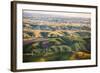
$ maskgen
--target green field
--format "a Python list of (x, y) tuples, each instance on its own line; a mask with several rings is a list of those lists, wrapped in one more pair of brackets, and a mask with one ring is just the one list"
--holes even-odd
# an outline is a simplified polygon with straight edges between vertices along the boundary
[[(91, 58), (90, 53), (91, 55), (91, 49), (90, 45), (91, 47), (90, 42), (91, 42), (90, 33), (88, 32), (78, 32), (71, 34), (69, 34), (65, 32), (63, 32), (64, 36), (57, 36), (51, 35), (50, 37), (42, 38), (36, 38), (40, 40), (39, 41), (33, 42), (23, 46), (23, 62), (40, 62), (44, 61), (42, 62), (47, 61), (56, 61), (71, 60), (82, 60), (89, 59)], [(43, 36), (43, 33), (42, 34)]]

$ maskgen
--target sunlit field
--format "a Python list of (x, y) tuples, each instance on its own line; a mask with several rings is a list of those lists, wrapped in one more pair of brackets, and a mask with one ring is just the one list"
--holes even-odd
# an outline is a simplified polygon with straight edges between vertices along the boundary
[[(39, 62), (56, 61), (79, 60), (84, 60), (91, 59), (91, 24), (90, 22), (91, 20), (89, 16), (91, 15), (87, 13), (86, 16), (85, 15), (84, 13), (80, 13), (80, 14), (84, 14), (84, 18), (83, 16), (79, 17), (71, 16), (72, 17), (68, 16), (67, 15), (69, 13), (66, 13), (66, 15), (67, 16), (62, 15), (53, 14), (53, 12), (47, 14), (47, 11), (45, 15), (45, 12), (39, 14), (34, 11), (30, 13), (29, 11), (23, 11), (23, 62)], [(86, 17), (87, 16), (88, 14), (88, 17)]]

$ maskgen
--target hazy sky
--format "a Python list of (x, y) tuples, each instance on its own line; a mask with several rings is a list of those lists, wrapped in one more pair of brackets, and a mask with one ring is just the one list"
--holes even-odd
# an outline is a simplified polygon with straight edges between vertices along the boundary
[(77, 17), (88, 18), (91, 18), (91, 13), (87, 13), (83, 12), (84, 13), (80, 12), (82, 13), (78, 12), (79, 13), (75, 12), (66, 12), (68, 11), (64, 12), (53, 12), (41, 11), (27, 11), (29, 10), (25, 11), (27, 10), (23, 11), (23, 12), (28, 13), (32, 13), (32, 14), (36, 13), (39, 14), (37, 13), (42, 14), (48, 14), (53, 15), (57, 15), (61, 16), (59, 15), (64, 16), (73, 17)]

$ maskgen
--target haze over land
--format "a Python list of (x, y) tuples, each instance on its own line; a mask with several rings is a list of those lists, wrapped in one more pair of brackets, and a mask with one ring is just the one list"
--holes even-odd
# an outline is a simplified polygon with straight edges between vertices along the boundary
[(59, 16), (60, 16), (67, 17), (65, 16), (70, 17), (76, 17), (89, 18), (91, 17), (91, 14), (90, 13), (82, 12), (75, 12), (63, 11), (54, 11), (56, 12), (52, 11), (25, 11), (27, 10), (23, 11), (23, 13), (34, 14), (38, 14), (47, 15), (51, 15), (56, 16), (54, 15)]

